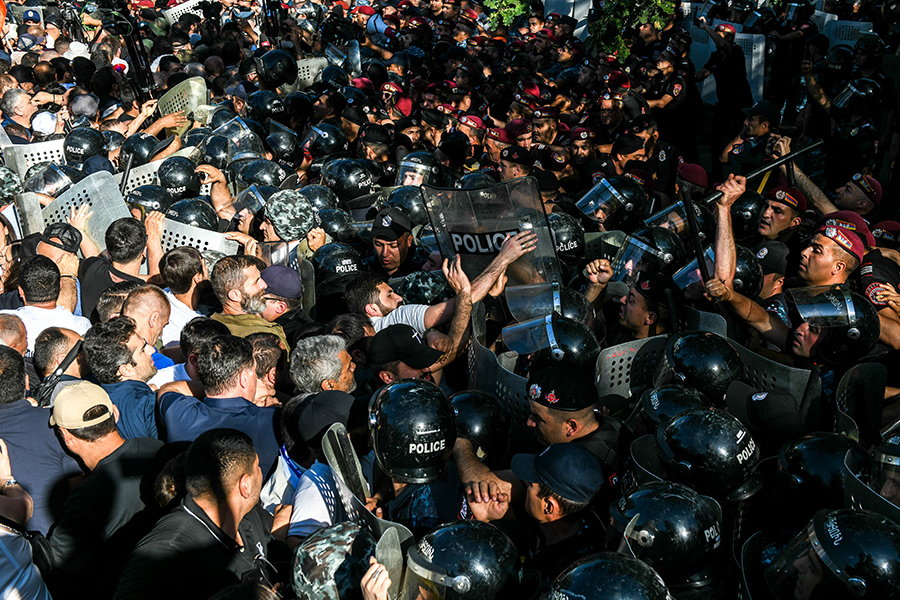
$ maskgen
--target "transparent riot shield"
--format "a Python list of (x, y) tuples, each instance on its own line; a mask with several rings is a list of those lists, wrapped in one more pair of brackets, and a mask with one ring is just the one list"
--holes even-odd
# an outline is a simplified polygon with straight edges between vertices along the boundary
[(463, 269), (470, 278), (474, 278), (484, 270), (499, 252), (506, 237), (527, 230), (537, 233), (537, 248), (516, 260), (507, 270), (508, 287), (557, 281), (561, 279), (554, 245), (535, 178), (524, 177), (478, 189), (449, 189), (423, 186), (423, 195), (438, 246), (443, 256), (448, 257), (458, 254), (462, 256)]
[(650, 246), (638, 239), (627, 235), (625, 241), (611, 263), (613, 273), (609, 281), (619, 281), (629, 284), (634, 280), (638, 271), (644, 271), (658, 274), (666, 264), (666, 259), (671, 260), (670, 256)]
[(562, 315), (562, 306), (561, 287), (558, 282), (549, 282), (518, 286), (506, 289), (505, 294), (510, 312), (515, 319), (520, 322), (548, 315), (553, 312)]
[[(685, 292), (686, 299), (697, 299), (703, 297), (705, 290), (703, 281), (698, 264), (698, 260), (695, 258), (684, 267), (674, 274), (673, 279), (677, 286)], [(715, 269), (715, 254), (712, 247), (708, 247), (704, 252), (704, 255), (709, 273), (713, 273)]]

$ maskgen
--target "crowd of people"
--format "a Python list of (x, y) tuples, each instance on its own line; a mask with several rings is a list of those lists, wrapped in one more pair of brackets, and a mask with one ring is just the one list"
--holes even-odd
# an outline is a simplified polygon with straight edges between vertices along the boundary
[[(53, 3), (5, 4), (0, 57), (0, 406), (0, 598), (272, 598), (396, 600), (570, 598), (787, 599), (900, 598), (900, 382), (893, 367), (900, 347), (900, 136), (896, 68), (900, 17), (891, 2), (827, 0), (819, 9), (842, 20), (872, 23), (852, 44), (834, 43), (817, 29), (813, 2), (705, 2), (627, 27), (627, 52), (613, 53), (589, 33), (609, 8), (599, 1), (582, 21), (532, 3), (509, 24), (477, 0), (206, 1), (172, 19), (175, 0)], [(738, 34), (765, 37), (765, 63), (749, 68)], [(23, 148), (49, 142), (64, 159), (25, 161)], [(703, 37), (715, 46), (705, 65), (692, 63), (692, 45)], [(712, 105), (700, 96), (710, 75), (715, 85)], [(132, 185), (134, 173), (151, 174), (151, 184)], [(88, 203), (70, 203), (85, 188)]]

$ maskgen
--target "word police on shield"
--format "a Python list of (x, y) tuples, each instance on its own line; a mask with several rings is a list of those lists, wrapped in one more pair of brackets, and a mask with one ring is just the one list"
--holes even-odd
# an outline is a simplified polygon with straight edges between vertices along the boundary
[(450, 232), (450, 236), (453, 244), (454, 253), (459, 254), (468, 254), (495, 255), (499, 253), (502, 244), (508, 235), (512, 236), (517, 234), (519, 230), (511, 230), (492, 233), (480, 233), (476, 234), (466, 233), (458, 233)]

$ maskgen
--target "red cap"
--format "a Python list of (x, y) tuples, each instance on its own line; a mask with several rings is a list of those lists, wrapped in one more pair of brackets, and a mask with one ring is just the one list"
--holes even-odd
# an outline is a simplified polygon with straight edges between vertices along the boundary
[(777, 186), (769, 191), (766, 195), (766, 199), (782, 203), (791, 207), (800, 212), (804, 212), (807, 207), (807, 202), (805, 197), (799, 190), (791, 188), (787, 186)]
[(831, 240), (843, 249), (857, 257), (861, 263), (865, 253), (865, 247), (862, 241), (855, 231), (839, 226), (826, 226), (821, 228), (815, 233), (823, 235)]
[(401, 27), (402, 23), (399, 17), (393, 14), (382, 17), (383, 21), (390, 24), (398, 29)]
[(686, 181), (695, 185), (697, 185), (705, 189), (708, 188), (708, 177), (707, 173), (701, 165), (685, 163), (678, 166), (677, 171), (677, 176)]
[(449, 116), (456, 117), (458, 113), (457, 109), (453, 106), (448, 104), (441, 104), (436, 107), (438, 111)]
[(403, 89), (395, 82), (389, 81), (382, 84), (381, 88), (381, 92), (387, 92), (393, 94), (403, 93)]
[(900, 222), (894, 221), (883, 221), (876, 224), (872, 227), (872, 235), (878, 240), (884, 241), (888, 247), (893, 247), (895, 246), (900, 235)]
[(722, 23), (716, 26), (716, 31), (724, 31), (729, 32), (732, 34), (736, 34), (736, 30), (734, 26), (730, 24), (726, 23)]
[(621, 71), (613, 71), (604, 76), (604, 80), (608, 87), (614, 91), (617, 91), (621, 89), (630, 89), (630, 80), (627, 74)]
[(880, 205), (882, 194), (882, 188), (879, 182), (871, 176), (865, 176), (859, 173), (857, 173), (852, 176), (851, 180), (863, 193), (868, 198), (873, 202), (876, 207)]
[(866, 242), (866, 247), (871, 248), (875, 247), (876, 243), (875, 237), (871, 232), (867, 223), (858, 213), (851, 211), (843, 210), (830, 213), (822, 217), (818, 223), (818, 227), (837, 226), (842, 227), (855, 232)]
[(370, 6), (364, 5), (360, 5), (362, 6), (357, 6), (353, 8), (350, 12), (351, 15), (356, 14), (363, 14), (367, 16), (372, 16), (376, 14), (376, 12), (374, 8)]
[(631, 168), (623, 176), (635, 181), (641, 185), (642, 187), (652, 189), (654, 185), (652, 172), (646, 169), (638, 168)]
[(557, 119), (559, 115), (559, 112), (557, 108), (553, 106), (548, 106), (535, 109), (533, 115), (533, 119)]

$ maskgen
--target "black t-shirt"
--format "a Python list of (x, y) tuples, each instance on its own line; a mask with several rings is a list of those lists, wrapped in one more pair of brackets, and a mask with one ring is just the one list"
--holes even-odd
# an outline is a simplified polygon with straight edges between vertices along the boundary
[(410, 529), (417, 538), (439, 525), (457, 519), (463, 506), (462, 488), (455, 464), (450, 462), (443, 478), (428, 484), (408, 484), (395, 498), (388, 502), (384, 508), (385, 519), (402, 524)]
[(82, 314), (90, 319), (92, 323), (97, 323), (99, 318), (96, 312), (96, 306), (100, 296), (116, 282), (125, 281), (144, 282), (141, 279), (115, 269), (110, 261), (102, 257), (91, 257), (81, 262), (79, 273), (79, 280), (81, 284), (82, 304)]
[(877, 295), (880, 290), (888, 286), (892, 286), (896, 289), (900, 289), (900, 267), (892, 260), (883, 256), (880, 250), (875, 249), (865, 255), (864, 260), (858, 269), (859, 279), (859, 290), (877, 310), (889, 307), (887, 303), (877, 299)]
[(722, 48), (718, 48), (712, 54), (704, 67), (712, 73), (715, 78), (718, 103), (739, 108), (747, 107), (753, 105), (753, 99), (747, 76), (745, 58), (742, 48), (737, 44), (729, 44)]

